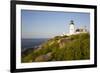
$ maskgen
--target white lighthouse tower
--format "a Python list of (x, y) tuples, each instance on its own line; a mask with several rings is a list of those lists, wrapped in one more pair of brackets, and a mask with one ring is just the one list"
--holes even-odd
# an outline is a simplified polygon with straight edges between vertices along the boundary
[(75, 26), (73, 20), (71, 20), (69, 26), (69, 33), (70, 35), (75, 34)]

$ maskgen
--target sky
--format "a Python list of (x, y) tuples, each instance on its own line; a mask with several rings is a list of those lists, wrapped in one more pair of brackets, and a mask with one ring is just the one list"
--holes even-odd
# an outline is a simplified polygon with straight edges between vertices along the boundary
[(86, 26), (89, 31), (90, 25), (90, 14), (88, 13), (84, 13), (80, 12), (82, 13), (76, 12), (64, 12), (48, 11), (44, 11), (28, 10), (21, 10), (21, 37), (24, 38), (51, 38), (55, 36), (58, 36), (63, 34), (67, 34), (69, 31), (69, 24), (71, 20), (73, 20), (76, 28)]

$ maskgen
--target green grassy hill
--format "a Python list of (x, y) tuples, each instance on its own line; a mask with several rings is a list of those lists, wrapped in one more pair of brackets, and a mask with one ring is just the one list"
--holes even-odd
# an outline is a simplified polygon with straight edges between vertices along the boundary
[(38, 62), (53, 61), (62, 61), (77, 60), (85, 60), (90, 58), (90, 37), (89, 33), (80, 33), (80, 34), (68, 36), (67, 35), (61, 36), (57, 36), (51, 39), (46, 42), (45, 42), (36, 50), (30, 50), (26, 53), (24, 54), (23, 52), (22, 56), (22, 60), (21, 60), (23, 63), (28, 62)]

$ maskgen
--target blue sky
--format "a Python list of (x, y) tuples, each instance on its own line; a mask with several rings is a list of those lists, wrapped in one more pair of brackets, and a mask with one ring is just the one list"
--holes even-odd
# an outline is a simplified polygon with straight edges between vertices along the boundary
[(90, 14), (88, 13), (84, 13), (80, 12), (82, 13), (76, 12), (58, 12), (54, 11), (56, 12), (52, 11), (43, 11), (27, 10), (21, 10), (21, 30), (22, 38), (51, 38), (55, 36), (60, 35), (64, 33), (68, 33), (70, 20), (73, 20), (75, 24), (76, 27), (79, 27), (86, 26), (89, 31), (90, 25)]

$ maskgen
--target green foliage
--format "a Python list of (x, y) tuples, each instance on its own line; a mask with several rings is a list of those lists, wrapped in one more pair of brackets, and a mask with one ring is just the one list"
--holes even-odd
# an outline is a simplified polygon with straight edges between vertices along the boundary
[(33, 60), (33, 54), (35, 53), (32, 52), (27, 55), (21, 58), (21, 62), (25, 63), (26, 62), (32, 62)]
[(54, 37), (54, 40), (58, 40), (62, 37), (61, 36), (58, 36)]
[[(31, 52), (25, 56), (22, 57), (22, 62), (37, 62), (52, 61), (63, 61), (67, 60), (65, 61), (72, 60), (82, 60), (89, 59), (90, 57), (90, 37), (89, 33), (80, 33), (80, 34), (68, 36), (64, 35), (66, 36), (57, 36), (52, 39), (48, 40), (48, 41), (41, 45), (41, 49), (38, 49)], [(61, 48), (62, 43), (63, 45)], [(48, 55), (49, 52), (49, 57)]]

